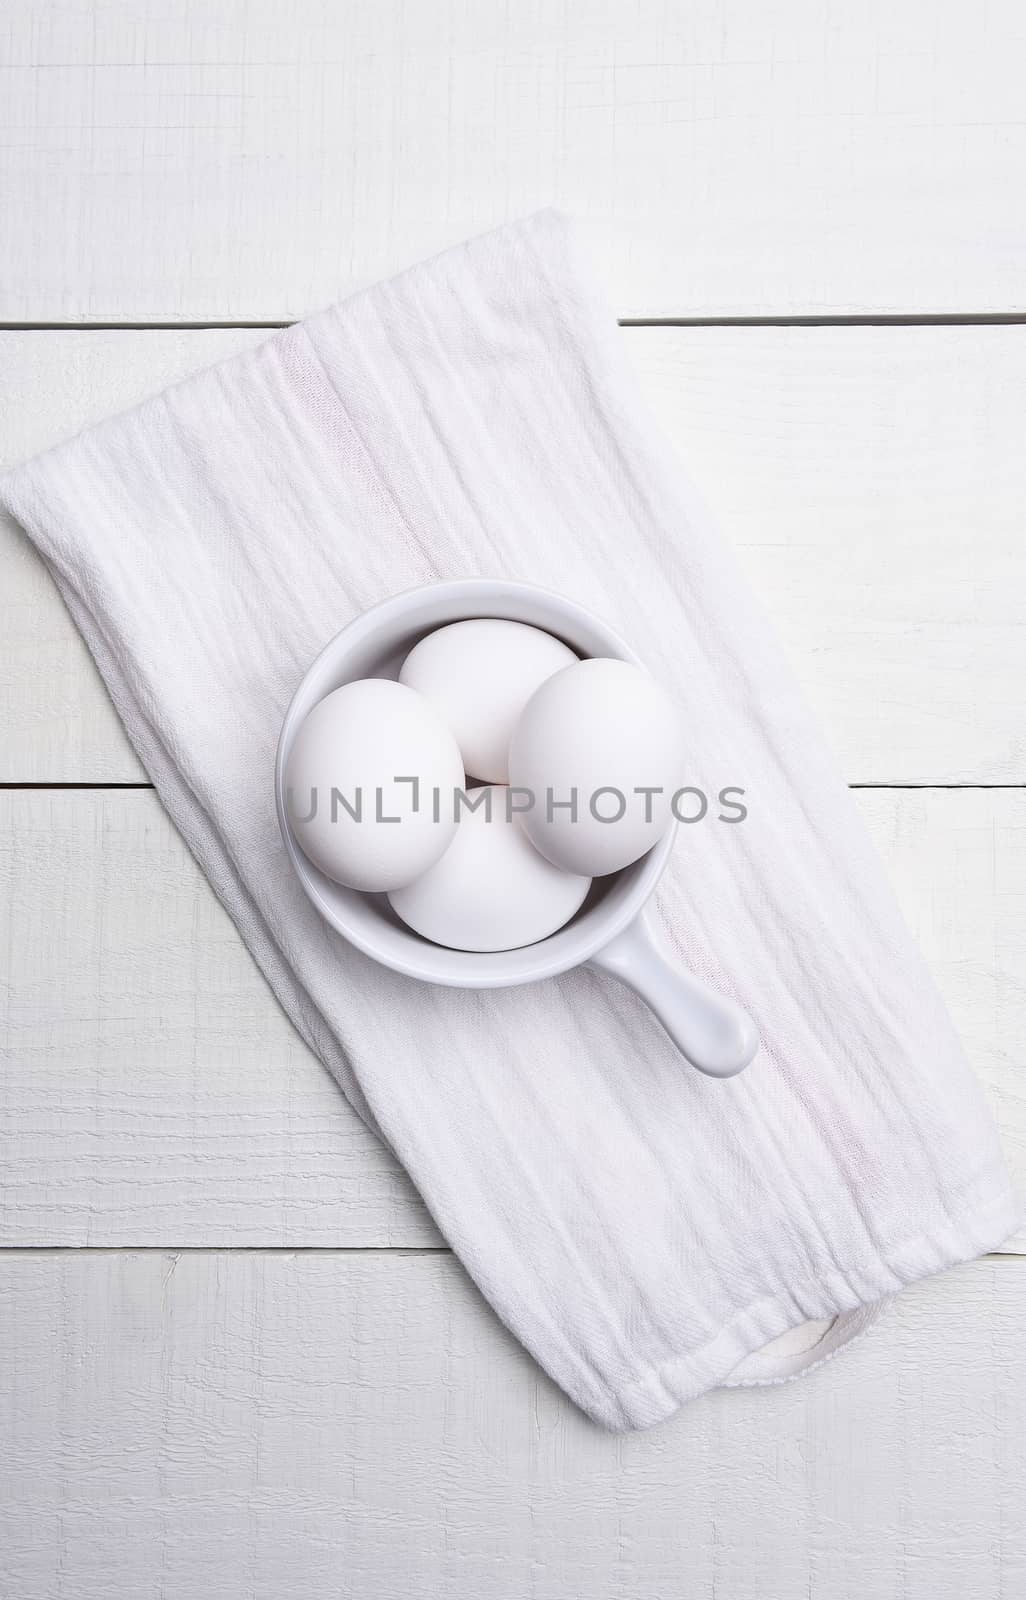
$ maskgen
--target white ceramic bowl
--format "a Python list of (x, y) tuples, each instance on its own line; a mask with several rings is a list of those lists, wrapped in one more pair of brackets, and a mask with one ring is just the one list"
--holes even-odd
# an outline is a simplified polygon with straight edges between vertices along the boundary
[(643, 858), (618, 873), (596, 880), (583, 907), (570, 923), (539, 943), (507, 952), (480, 953), (452, 950), (429, 942), (400, 922), (383, 895), (368, 895), (339, 885), (320, 872), (303, 853), (290, 828), (285, 803), (285, 770), (296, 731), (313, 706), (342, 684), (365, 677), (396, 678), (405, 657), (422, 636), (452, 622), (484, 617), (518, 621), (542, 628), (566, 642), (578, 655), (611, 657), (637, 663), (638, 658), (611, 628), (571, 600), (523, 583), (475, 579), (433, 584), (396, 595), (354, 619), (324, 648), (304, 677), (288, 709), (279, 739), (275, 776), (278, 817), (288, 854), (308, 897), (331, 926), (365, 954), (406, 976), (437, 984), (476, 988), (504, 987), (551, 977), (587, 962), (611, 972), (643, 996), (688, 1060), (714, 1076), (730, 1076), (748, 1064), (759, 1045), (750, 1019), (729, 1000), (711, 993), (688, 974), (671, 967), (660, 953), (641, 914), (664, 869), (674, 844), (675, 826)]

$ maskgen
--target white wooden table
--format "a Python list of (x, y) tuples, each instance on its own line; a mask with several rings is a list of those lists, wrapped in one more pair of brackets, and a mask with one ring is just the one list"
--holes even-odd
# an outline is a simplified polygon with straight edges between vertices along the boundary
[[(808, 0), (522, 0), (8, 0), (0, 20), (0, 181), (6, 210), (0, 293), (0, 456), (9, 463), (415, 258), (539, 204), (559, 203), (582, 218), (615, 307), (653, 404), (783, 631), (991, 1096), (1015, 1170), (1026, 1175), (1026, 743), (1023, 736), (1026, 327), (1026, 14), (1016, 0), (871, 0), (850, 8)], [(908, 1291), (862, 1344), (799, 1384), (708, 1396), (653, 1433), (617, 1439), (573, 1412), (481, 1306), (406, 1183), (292, 1032), (150, 791), (70, 622), (26, 541), (1, 525), (0, 1041), (0, 1595), (5, 1600), (436, 1600), (1014, 1600), (1026, 1586), (1026, 1243)]]

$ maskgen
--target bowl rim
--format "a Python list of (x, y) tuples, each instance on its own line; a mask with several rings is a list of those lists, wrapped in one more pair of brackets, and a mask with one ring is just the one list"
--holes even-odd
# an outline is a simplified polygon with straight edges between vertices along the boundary
[[(291, 698), (282, 723), (275, 755), (275, 802), (280, 831), (293, 868), (306, 895), (325, 921), (364, 955), (405, 976), (449, 987), (479, 988), (512, 987), (563, 973), (591, 959), (634, 921), (654, 891), (670, 857), (677, 831), (676, 821), (640, 860), (622, 871), (636, 874), (624, 894), (592, 907), (578, 927), (583, 933), (573, 940), (574, 921), (536, 944), (512, 951), (463, 952), (432, 944), (411, 930), (395, 928), (394, 932), (408, 937), (410, 954), (396, 953), (407, 949), (407, 938), (379, 943), (348, 922), (320, 888), (318, 872), (297, 843), (287, 816), (285, 800), (285, 766), (299, 722), (331, 689), (327, 688), (307, 705), (312, 684), (333, 676), (334, 663), (402, 619), (412, 616), (423, 606), (462, 605), (480, 600), (483, 609), (451, 621), (501, 617), (489, 605), (516, 602), (527, 608), (535, 604), (565, 619), (572, 635), (574, 625), (602, 635), (611, 657), (644, 666), (636, 652), (601, 618), (572, 599), (523, 581), (476, 577), (435, 582), (402, 590), (356, 615), (325, 644), (304, 673)], [(472, 957), (480, 972), (474, 977), (460, 971), (460, 958)], [(417, 948), (434, 953), (434, 961), (416, 958)], [(517, 957), (516, 971), (502, 965), (508, 957)], [(561, 952), (545, 952), (561, 935)], [(436, 620), (426, 632), (449, 624)]]

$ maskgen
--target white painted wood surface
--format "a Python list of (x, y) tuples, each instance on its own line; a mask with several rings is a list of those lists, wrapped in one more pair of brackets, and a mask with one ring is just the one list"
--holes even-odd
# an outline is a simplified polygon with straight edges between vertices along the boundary
[[(913, 1288), (860, 1345), (798, 1384), (706, 1396), (666, 1428), (622, 1439), (597, 1432), (561, 1399), (483, 1307), (408, 1186), (289, 1028), (150, 792), (0, 793), (0, 1600), (408, 1600), (1015, 1600), (1026, 1591), (1026, 1261), (1010, 1252)], [(954, 0), (825, 8), (811, 0), (568, 0), (567, 4), (384, 0), (9, 0), (0, 17), (0, 185), (6, 218), (0, 323), (287, 320), (503, 218), (556, 202), (579, 216), (621, 317), (1023, 311), (1026, 274), (1025, 14), (1015, 0), (991, 0), (971, 16)], [(632, 329), (624, 334), (652, 404), (772, 611), (853, 783), (1024, 785), (1024, 327)], [(1015, 1172), (1026, 1175), (1022, 1026), (1026, 921), (1026, 789), (863, 790), (858, 797), (996, 1110)], [(0, 784), (112, 784), (142, 775), (46, 574), (15, 530), (0, 523)], [(266, 335), (225, 330), (0, 332), (0, 466)]]
[(640, 1436), (609, 1436), (572, 1411), (479, 1302), (451, 1256), (386, 1254), (29, 1254), (3, 1263), (8, 1293), (0, 1302), (0, 1591), (13, 1600), (206, 1600), (223, 1594), (253, 1600), (451, 1600), (931, 1600), (1016, 1600), (1026, 1589), (1022, 1437), (1026, 1436), (1026, 1263), (996, 1257), (908, 1290), (860, 1344), (795, 1385), (706, 1395), (673, 1422)]
[[(674, 444), (781, 629), (800, 677), (822, 713), (849, 782), (1023, 782), (1026, 778), (1021, 686), (1026, 676), (1026, 633), (1021, 622), (1026, 565), (1021, 509), (1026, 500), (1026, 453), (1022, 448), (1022, 398), (1026, 388), (1026, 327), (846, 328), (810, 329), (635, 329), (623, 333), (659, 424)], [(81, 643), (37, 558), (9, 523), (0, 523), (0, 551), (7, 581), (0, 593), (0, 622), (7, 640), (0, 665), (0, 781), (129, 781), (142, 776)], [(11, 463), (266, 335), (258, 332), (211, 331), (0, 334), (0, 459)]]
[[(2, 1073), (0, 1245), (415, 1246), (440, 1242), (405, 1178), (347, 1107), (325, 1071), (296, 1037), (151, 791), (0, 793), (0, 990), (8, 994)], [(862, 790), (856, 794), (977, 1070), (988, 1086), (1012, 1165), (1026, 1192), (1026, 1099), (1022, 1066), (1022, 976), (1026, 963), (1026, 790)], [(1006, 1248), (1026, 1249), (1026, 1232)]]
[(295, 317), (476, 231), (553, 202), (582, 216), (620, 315), (1023, 309), (1026, 217), (1021, 201), (1026, 135), (1022, 106), (1026, 21), (1019, 0), (989, 0), (970, 14), (959, 0), (868, 0), (842, 8), (807, 0), (566, 0), (474, 0), (186, 0), (143, 6), (135, 0), (7, 0), (0, 23), (0, 146), (7, 215), (2, 320), (239, 320)]

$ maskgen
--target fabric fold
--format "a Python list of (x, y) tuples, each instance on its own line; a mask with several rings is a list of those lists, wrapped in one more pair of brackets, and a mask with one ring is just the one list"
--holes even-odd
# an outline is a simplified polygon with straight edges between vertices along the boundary
[[(357, 1110), (405, 1165), (443, 1232), (499, 1316), (578, 1405), (609, 1428), (647, 1427), (712, 1385), (771, 1377), (756, 1351), (805, 1319), (844, 1318), (844, 1338), (863, 1329), (869, 1307), (916, 1279), (1002, 1243), (1019, 1219), (990, 1116), (862, 825), (766, 622), (639, 399), (616, 326), (595, 295), (568, 224), (547, 212), (462, 246), (294, 327), (18, 468), (0, 481), (0, 497), (46, 559), (156, 789), (288, 1014)], [(584, 970), (538, 986), (489, 993), (435, 989), (380, 969), (323, 925), (293, 878), (277, 831), (272, 782), (277, 730), (311, 658), (353, 616), (394, 592), (445, 577), (516, 577), (571, 595), (614, 624), (683, 703), (690, 731), (693, 783), (713, 797), (727, 784), (745, 790), (745, 822), (684, 827), (658, 898), (658, 919), (680, 962), (751, 1010), (764, 1046), (738, 1080), (712, 1082), (685, 1068), (652, 1018), (626, 989)]]

